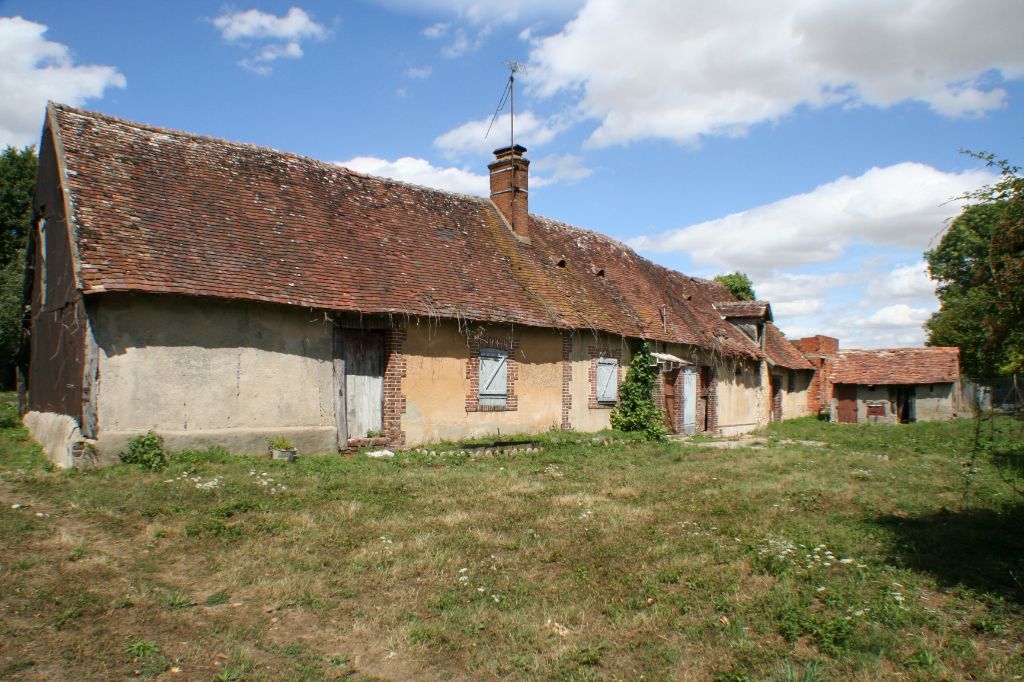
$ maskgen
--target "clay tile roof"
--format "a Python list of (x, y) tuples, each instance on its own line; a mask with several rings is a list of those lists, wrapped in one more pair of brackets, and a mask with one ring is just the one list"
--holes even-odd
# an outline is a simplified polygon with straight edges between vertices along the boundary
[(765, 334), (766, 350), (769, 359), (777, 365), (792, 369), (800, 369), (813, 370), (814, 367), (804, 356), (782, 333), (775, 325), (769, 322), (766, 326)]
[(723, 317), (728, 318), (765, 318), (771, 321), (772, 317), (770, 305), (767, 301), (723, 301), (713, 304)]
[(926, 347), (870, 350), (840, 350), (834, 358), (829, 379), (832, 383), (868, 385), (923, 384), (956, 382), (959, 376), (959, 349), (955, 347)]
[(567, 329), (587, 329), (713, 348), (729, 356), (763, 357), (759, 349), (715, 311), (711, 302), (731, 297), (722, 286), (661, 267), (603, 235), (531, 214), (531, 243), (518, 240), (489, 199), (440, 191), (358, 173), (333, 165), (280, 151), (149, 126), (61, 105), (51, 105), (47, 124), (54, 132), (74, 215), (79, 285), (84, 293), (127, 291), (198, 295), (268, 302), (331, 310), (495, 321)]

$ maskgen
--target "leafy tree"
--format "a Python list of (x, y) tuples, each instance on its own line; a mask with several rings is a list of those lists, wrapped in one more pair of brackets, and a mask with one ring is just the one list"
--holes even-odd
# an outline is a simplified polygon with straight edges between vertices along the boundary
[(9, 145), (0, 155), (0, 268), (18, 257), (16, 253), (24, 247), (27, 233), (30, 228), (32, 207), (37, 169), (37, 159), (34, 148), (29, 146), (19, 150)]
[(977, 378), (1024, 371), (1024, 179), (1019, 168), (988, 154), (971, 154), (1000, 170), (1000, 179), (994, 184), (967, 195), (972, 201), (950, 225), (937, 247), (925, 254), (932, 279), (936, 281), (941, 308), (926, 323), (930, 345), (960, 346), (963, 369), (968, 376)]
[(15, 356), (19, 348), (21, 336), (23, 273), (23, 260), (22, 255), (31, 222), (31, 215), (36, 176), (37, 160), (34, 149), (29, 147), (19, 150), (9, 146), (0, 155), (0, 387), (9, 388), (13, 383), (13, 371)]
[(738, 272), (728, 274), (715, 276), (713, 280), (723, 285), (731, 291), (738, 300), (756, 300), (756, 296), (750, 279), (746, 274)]
[(650, 351), (649, 344), (645, 343), (634, 353), (624, 380), (619, 388), (619, 403), (613, 410), (610, 417), (612, 427), (622, 431), (643, 432), (649, 440), (663, 440), (667, 433), (661, 410), (656, 406), (653, 397), (653, 389), (658, 376), (658, 370)]

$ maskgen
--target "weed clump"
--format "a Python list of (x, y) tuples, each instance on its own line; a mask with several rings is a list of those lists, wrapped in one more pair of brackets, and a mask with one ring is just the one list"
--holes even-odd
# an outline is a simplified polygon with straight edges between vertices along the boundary
[(139, 465), (142, 469), (155, 470), (161, 470), (167, 465), (167, 457), (162, 438), (151, 430), (145, 434), (132, 438), (128, 443), (125, 449), (118, 454), (122, 463)]

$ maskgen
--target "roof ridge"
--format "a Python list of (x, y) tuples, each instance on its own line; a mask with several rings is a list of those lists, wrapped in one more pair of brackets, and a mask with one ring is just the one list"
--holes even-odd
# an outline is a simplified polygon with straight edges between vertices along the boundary
[(838, 349), (837, 353), (848, 353), (852, 352), (867, 353), (887, 352), (898, 351), (910, 351), (933, 350), (937, 351), (942, 350), (946, 351), (951, 350), (955, 350), (959, 351), (960, 347), (950, 346), (922, 346), (920, 347), (901, 347), (866, 349), (848, 348)]
[(76, 115), (115, 123), (154, 133), (172, 135), (177, 137), (221, 144), (245, 149), (271, 152), (280, 156), (314, 164), (324, 169), (349, 175), (417, 189), (433, 193), (473, 200), (483, 203), (489, 203), (489, 199), (485, 197), (435, 188), (410, 182), (353, 170), (337, 162), (326, 161), (309, 156), (265, 145), (235, 140), (173, 128), (159, 126), (91, 110), (76, 107), (56, 102), (49, 102), (55, 109)]

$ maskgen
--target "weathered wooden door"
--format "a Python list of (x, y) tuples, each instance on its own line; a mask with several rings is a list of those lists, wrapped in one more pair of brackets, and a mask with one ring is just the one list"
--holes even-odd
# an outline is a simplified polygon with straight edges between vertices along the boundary
[(696, 429), (697, 367), (690, 365), (683, 368), (683, 430), (686, 435), (695, 435)]
[(783, 378), (778, 375), (772, 375), (770, 379), (771, 397), (770, 418), (772, 422), (782, 422), (782, 386)]
[(854, 385), (841, 384), (836, 386), (836, 395), (838, 403), (838, 422), (843, 423), (857, 423), (857, 387)]
[(679, 372), (678, 368), (662, 373), (664, 401), (664, 418), (665, 424), (670, 433), (676, 433), (676, 418), (678, 407), (676, 392), (676, 382)]
[(380, 331), (337, 328), (335, 332), (336, 386), (339, 393), (338, 408), (339, 440), (344, 448), (348, 439), (364, 438), (371, 434), (380, 434), (382, 429), (384, 354), (384, 333)]

